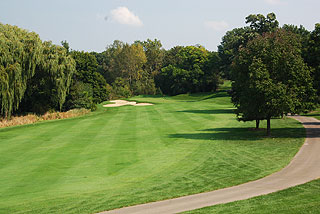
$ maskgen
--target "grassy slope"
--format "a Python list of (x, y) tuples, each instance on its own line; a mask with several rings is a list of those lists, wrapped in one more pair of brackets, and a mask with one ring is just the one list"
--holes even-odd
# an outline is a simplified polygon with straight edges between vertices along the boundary
[(134, 97), (135, 100), (154, 103), (157, 105), (141, 107), (127, 106), (117, 108), (99, 109), (96, 113), (80, 118), (55, 121), (17, 127), (0, 129), (0, 213), (90, 213), (140, 203), (217, 189), (238, 184), (263, 177), (284, 167), (296, 153), (303, 142), (304, 130), (299, 123), (290, 119), (272, 120), (273, 133), (271, 138), (264, 138), (264, 131), (250, 131), (247, 127), (253, 127), (253, 123), (240, 123), (235, 120), (230, 99), (224, 91), (214, 94), (204, 94), (182, 95), (174, 97)]
[(222, 214), (226, 213), (231, 214), (245, 214), (249, 213), (252, 214), (268, 214), (272, 213), (287, 214), (312, 214), (310, 213), (318, 214), (320, 205), (320, 180), (316, 180), (305, 184), (295, 187), (278, 192), (263, 196), (256, 197), (251, 199), (224, 204), (200, 209), (192, 211), (186, 212), (184, 213), (205, 214), (209, 213)]
[(320, 120), (320, 108), (317, 108), (316, 110), (306, 114), (302, 114), (303, 116), (307, 116), (316, 118), (316, 119)]

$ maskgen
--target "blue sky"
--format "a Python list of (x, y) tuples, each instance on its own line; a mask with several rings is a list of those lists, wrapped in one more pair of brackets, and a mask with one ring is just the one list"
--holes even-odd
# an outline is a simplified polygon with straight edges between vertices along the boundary
[(303, 25), (309, 30), (313, 30), (315, 23), (320, 23), (320, 0), (226, 0), (222, 1), (210, 0), (86, 0), (0, 0), (0, 23), (15, 25), (39, 33), (42, 40), (50, 40), (59, 45), (62, 40), (68, 41), (72, 49), (79, 50), (101, 52), (115, 40), (119, 40), (130, 43), (136, 40), (159, 39), (166, 49), (179, 45), (193, 45), (200, 44), (211, 50), (216, 50), (225, 32), (234, 28), (245, 26), (245, 16), (260, 13), (265, 15), (270, 12), (276, 13), (280, 25), (286, 24)]

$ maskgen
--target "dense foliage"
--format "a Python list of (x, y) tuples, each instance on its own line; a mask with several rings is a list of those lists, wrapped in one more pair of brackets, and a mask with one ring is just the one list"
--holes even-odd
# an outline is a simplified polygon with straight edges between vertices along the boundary
[(163, 93), (173, 95), (185, 93), (190, 93), (210, 91), (215, 91), (221, 81), (220, 80), (218, 64), (219, 64), (220, 60), (217, 54), (207, 51), (204, 47), (200, 46), (199, 47), (193, 46), (189, 46), (185, 47), (176, 47), (170, 50), (166, 54), (166, 58), (168, 59), (167, 64), (161, 71), (158, 78), (157, 82), (161, 89)]
[[(317, 89), (317, 93), (319, 97), (320, 95), (320, 25), (319, 23), (315, 25), (315, 29), (311, 32), (307, 47), (307, 53), (309, 54), (305, 54), (306, 61), (310, 67), (311, 66), (314, 70), (313, 74), (314, 80), (314, 87)], [(320, 102), (320, 99), (317, 101)]]
[(220, 57), (222, 61), (221, 65), (221, 69), (225, 78), (229, 79), (231, 78), (230, 73), (231, 69), (231, 65), (234, 59), (238, 54), (239, 48), (246, 46), (247, 42), (251, 40), (257, 36), (257, 35), (261, 35), (267, 32), (272, 32), (278, 28), (279, 23), (276, 19), (276, 15), (273, 13), (269, 13), (266, 17), (261, 14), (256, 15), (252, 14), (246, 17), (246, 23), (251, 25), (240, 28), (236, 28), (232, 30), (227, 32), (225, 36), (223, 36), (221, 44), (218, 47), (218, 52)]
[(192, 46), (182, 47), (178, 46), (166, 51), (159, 40), (134, 41), (133, 45), (116, 40), (112, 45), (107, 46), (106, 50), (101, 53), (79, 51), (71, 50), (68, 41), (61, 41), (62, 47), (54, 45), (50, 42), (42, 42), (37, 34), (9, 25), (1, 25), (1, 54), (0, 75), (1, 89), (0, 93), (1, 99), (1, 115), (8, 118), (13, 113), (33, 112), (42, 114), (48, 111), (67, 110), (74, 108), (82, 108), (95, 109), (96, 104), (114, 98), (143, 94), (174, 94), (210, 91), (215, 91), (220, 83), (220, 59), (217, 53), (210, 52), (201, 46)]
[(233, 63), (233, 68), (232, 77), (233, 81), (232, 88), (232, 101), (237, 109), (236, 112), (239, 120), (245, 121), (256, 120), (258, 129), (259, 121), (266, 119), (268, 123), (267, 131), (270, 135), (270, 119), (273, 117), (280, 117), (288, 113), (299, 113), (303, 111), (312, 110), (315, 106), (315, 91), (312, 84), (311, 70), (304, 61), (301, 55), (301, 40), (294, 33), (284, 30), (278, 29), (278, 30), (265, 33), (262, 35), (258, 35), (244, 46), (240, 47)]
[(24, 109), (28, 111), (41, 111), (39, 107), (48, 109), (51, 108), (59, 110), (62, 108), (70, 83), (70, 77), (75, 69), (73, 60), (68, 57), (64, 48), (58, 47), (48, 42), (42, 42), (36, 33), (26, 31), (15, 26), (6, 25), (0, 24), (0, 86), (1, 115), (4, 117), (10, 117), (13, 112), (18, 111), (21, 102), (28, 105), (24, 105)]
[(130, 45), (116, 40), (112, 45), (108, 46), (105, 55), (103, 75), (104, 77), (109, 78), (108, 83), (112, 85), (113, 93), (113, 97), (127, 97), (132, 95), (145, 94), (155, 94), (156, 90), (154, 82), (154, 74), (158, 69), (162, 62), (161, 58), (158, 58), (157, 51), (161, 51), (162, 44), (158, 40), (152, 41), (150, 40), (143, 42), (138, 41)]
[(89, 108), (93, 110), (95, 109), (95, 105), (109, 99), (109, 93), (107, 90), (107, 84), (103, 76), (97, 71), (98, 65), (95, 55), (85, 52), (73, 51), (71, 53), (72, 58), (75, 60), (76, 66), (76, 72), (74, 72), (72, 79), (72, 84), (69, 95), (68, 94), (66, 105), (65, 104), (66, 109), (78, 108), (80, 107)]
[(175, 94), (208, 91), (215, 91), (218, 85), (221, 81), (220, 78), (219, 67), (220, 59), (216, 52), (210, 52), (201, 46), (186, 46), (188, 47), (177, 46), (167, 51), (163, 49), (160, 41), (156, 39), (152, 40), (149, 39), (145, 41), (136, 41), (131, 45), (117, 40), (102, 53), (92, 53), (96, 56), (98, 63), (98, 72), (103, 75), (106, 80), (111, 86), (111, 97), (125, 97), (142, 94), (149, 94), (151, 95), (164, 93), (170, 95)]
[(68, 57), (66, 52), (63, 47), (54, 45), (50, 42), (44, 42), (42, 46), (42, 51), (41, 53), (42, 57), (40, 63), (36, 67), (34, 76), (30, 80), (28, 84), (26, 92), (22, 101), (20, 111), (32, 112), (39, 113), (44, 113), (50, 110), (61, 110), (66, 98), (67, 93), (71, 82), (71, 78), (73, 74), (75, 69), (75, 65), (74, 60), (70, 57)]

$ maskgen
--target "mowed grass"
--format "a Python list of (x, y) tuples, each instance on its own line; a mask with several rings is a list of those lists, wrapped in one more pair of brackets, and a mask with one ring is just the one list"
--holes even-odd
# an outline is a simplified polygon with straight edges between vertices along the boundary
[(214, 206), (186, 212), (184, 213), (193, 214), (205, 214), (209, 213), (222, 214), (228, 213), (229, 214), (268, 214), (272, 213), (283, 214), (319, 214), (320, 202), (320, 180), (316, 180), (311, 182), (274, 193), (268, 195), (251, 198), (251, 199), (224, 204)]
[(306, 116), (317, 118), (316, 119), (320, 120), (320, 108), (317, 108), (317, 109), (308, 113), (304, 114), (301, 115)]
[[(265, 137), (265, 130), (255, 131), (248, 128), (254, 127), (254, 123), (241, 123), (236, 120), (230, 98), (224, 91), (212, 94), (201, 94), (181, 95), (173, 97), (161, 97), (139, 96), (132, 99), (142, 102), (153, 102), (154, 106), (126, 106), (115, 108), (104, 108), (100, 106), (98, 111), (86, 116), (79, 118), (45, 122), (37, 124), (0, 129), (0, 213), (92, 213), (142, 203), (170, 198), (232, 186), (260, 178), (279, 170), (289, 163), (304, 141), (305, 131), (300, 123), (292, 119), (284, 119), (272, 120), (272, 137)], [(262, 123), (262, 128), (267, 125)]]

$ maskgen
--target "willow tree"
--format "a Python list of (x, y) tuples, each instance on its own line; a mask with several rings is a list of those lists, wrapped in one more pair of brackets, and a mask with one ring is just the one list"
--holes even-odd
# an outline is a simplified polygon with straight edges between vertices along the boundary
[[(18, 110), (22, 101), (24, 102), (34, 96), (30, 102), (33, 106), (35, 98), (40, 94), (47, 94), (48, 96), (44, 98), (42, 103), (54, 100), (54, 108), (60, 109), (65, 100), (66, 94), (70, 84), (72, 74), (75, 68), (73, 59), (67, 55), (65, 48), (53, 45), (49, 42), (42, 42), (37, 34), (14, 26), (0, 24), (0, 104), (1, 110), (0, 114), (4, 117), (10, 117), (12, 113)], [(41, 84), (46, 86), (47, 91), (44, 91), (39, 87)]]
[(10, 117), (13, 111), (17, 110), (26, 90), (28, 81), (34, 75), (36, 66), (40, 61), (42, 56), (41, 53), (41, 41), (39, 37), (36, 33), (27, 31), (17, 27), (16, 26), (4, 25), (0, 23), (0, 99), (1, 115), (5, 117)]
[(67, 92), (70, 86), (72, 76), (75, 70), (75, 63), (71, 56), (68, 55), (66, 49), (60, 46), (54, 45), (51, 42), (45, 41), (42, 46), (42, 49), (41, 53), (42, 57), (36, 67), (34, 76), (29, 80), (26, 94), (23, 100), (22, 106), (24, 111), (32, 111), (38, 113), (43, 113), (51, 109), (56, 110), (61, 110), (63, 105), (65, 101)]

